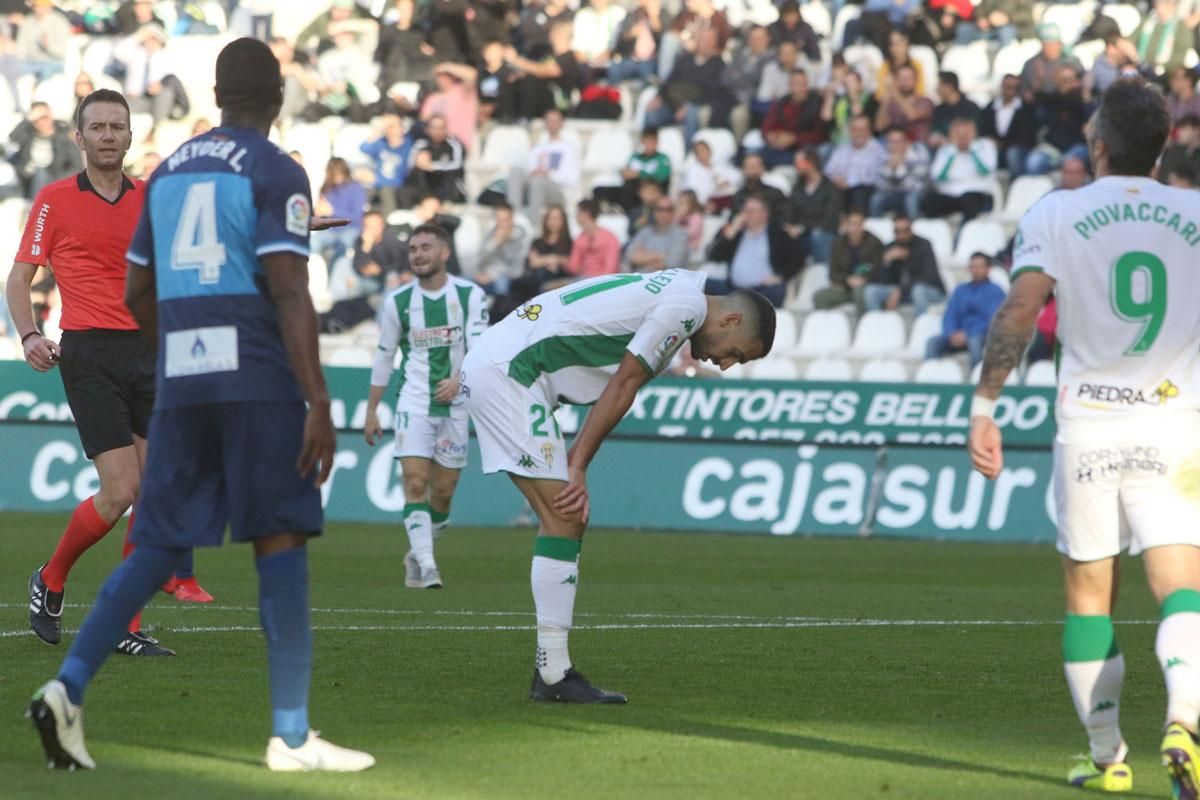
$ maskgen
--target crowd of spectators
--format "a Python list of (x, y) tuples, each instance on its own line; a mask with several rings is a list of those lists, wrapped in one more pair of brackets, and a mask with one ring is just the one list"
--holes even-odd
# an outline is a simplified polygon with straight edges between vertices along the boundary
[[(1100, 1), (1072, 4), (1082, 18), (1077, 31), (1026, 0), (776, 0), (774, 4), (736, 0), (335, 0), (290, 37), (277, 34), (279, 14), (292, 13), (272, 0), (77, 2), (73, 0), (6, 0), (0, 31), (0, 73), (22, 118), (8, 136), (9, 193), (28, 199), (42, 186), (81, 168), (68, 119), (56, 119), (46, 102), (25, 103), (46, 80), (72, 80), (77, 99), (99, 84), (116, 85), (152, 124), (141, 155), (129, 169), (144, 176), (159, 162), (153, 132), (166, 120), (192, 120), (204, 131), (170, 42), (175, 37), (215, 33), (256, 36), (269, 43), (284, 68), (284, 104), (278, 132), (330, 122), (364, 129), (354, 152), (334, 152), (314, 193), (316, 210), (350, 218), (351, 226), (314, 236), (314, 248), (327, 265), (333, 306), (321, 317), (324, 331), (346, 330), (371, 317), (381, 292), (409, 278), (402, 241), (408, 229), (429, 220), (475, 233), (475, 246), (452, 267), (483, 285), (501, 314), (541, 291), (581, 277), (673, 267), (705, 268), (712, 292), (753, 287), (784, 308), (799, 276), (813, 264), (829, 265), (829, 282), (810, 298), (816, 309), (908, 310), (917, 316), (943, 305), (945, 330), (927, 344), (930, 357), (961, 350), (977, 361), (988, 320), (1004, 290), (987, 277), (1006, 252), (975, 253), (965, 265), (960, 286), (913, 224), (922, 219), (947, 219), (953, 228), (997, 212), (1004, 187), (1024, 176), (1050, 175), (1068, 190), (1089, 181), (1085, 125), (1100, 96), (1117, 79), (1138, 77), (1161, 85), (1178, 128), (1159, 168), (1161, 181), (1193, 189), (1200, 180), (1200, 105), (1194, 69), (1199, 3), (1194, 0), (1152, 0), (1120, 6), (1138, 17), (1123, 29)], [(630, 105), (637, 106), (637, 144), (625, 165), (607, 181), (588, 172), (574, 118), (627, 126)], [(504, 125), (532, 131), (531, 145), (480, 191), (467, 175), (490, 132)], [(103, 75), (62, 75), (70, 36), (82, 32), (114, 43)], [(1032, 41), (1023, 57), (983, 84), (1000, 53)], [(664, 150), (663, 131), (681, 138), (683, 150)]]

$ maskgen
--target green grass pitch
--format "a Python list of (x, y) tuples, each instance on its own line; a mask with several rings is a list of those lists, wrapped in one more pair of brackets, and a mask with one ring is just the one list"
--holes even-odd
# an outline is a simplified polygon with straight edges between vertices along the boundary
[[(176, 659), (111, 658), (92, 685), (85, 708), (95, 773), (48, 772), (32, 727), (22, 716), (31, 691), (55, 673), (68, 645), (48, 648), (26, 631), (28, 573), (51, 551), (65, 516), (5, 513), (0, 528), (0, 799), (89, 800), (139, 797), (324, 800), (328, 798), (588, 799), (811, 798), (1079, 798), (1062, 780), (1085, 743), (1065, 689), (1060, 658), (1061, 582), (1056, 554), (1044, 547), (593, 531), (585, 541), (572, 654), (579, 668), (600, 684), (629, 694), (627, 707), (537, 706), (526, 700), (534, 647), (532, 605), (528, 585), (531, 532), (452, 530), (438, 541), (438, 560), (448, 588), (421, 592), (402, 588), (404, 533), (397, 527), (334, 524), (310, 550), (316, 646), (311, 720), (333, 741), (375, 753), (379, 766), (361, 775), (272, 775), (258, 765), (269, 733), (264, 647), (257, 626), (257, 588), (250, 550), (242, 545), (198, 552), (197, 572), (219, 601), (213, 607), (185, 606), (162, 594), (145, 613), (146, 624), (181, 655)], [(1122, 725), (1133, 750), (1135, 797), (1169, 797), (1168, 783), (1155, 758), (1165, 698), (1153, 651), (1155, 609), (1137, 565), (1130, 564), (1117, 629), (1128, 663)], [(79, 563), (68, 586), (66, 627), (76, 629), (100, 583), (118, 558), (123, 525)]]

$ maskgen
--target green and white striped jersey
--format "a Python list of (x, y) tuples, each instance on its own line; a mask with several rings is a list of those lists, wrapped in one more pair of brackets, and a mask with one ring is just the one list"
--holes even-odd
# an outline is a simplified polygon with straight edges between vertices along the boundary
[(465, 353), (482, 335), (488, 324), (488, 305), (483, 290), (473, 282), (447, 274), (447, 283), (438, 291), (424, 291), (416, 280), (387, 294), (378, 313), (380, 338), (371, 377), (372, 386), (387, 386), (390, 381), (397, 349), (401, 352), (400, 379), (396, 411), (429, 416), (465, 415), (460, 397), (451, 404), (438, 403), (434, 398), (438, 382), (458, 374)]
[(1200, 192), (1169, 187), (1147, 177), (1106, 176), (1079, 190), (1052, 192), (1032, 207), (1021, 223), (1014, 245), (1013, 278), (1026, 271), (1039, 271), (1056, 280), (1059, 362), (1057, 416), (1059, 420), (1120, 418), (1140, 413), (1200, 409)]
[(708, 305), (703, 291), (706, 275), (678, 268), (652, 273), (610, 275), (577, 282), (534, 298), (485, 333), (480, 346), (492, 362), (502, 366), (509, 377), (527, 388), (538, 384), (550, 403), (594, 404), (626, 353), (632, 353), (653, 377), (666, 368), (685, 341), (704, 323)]

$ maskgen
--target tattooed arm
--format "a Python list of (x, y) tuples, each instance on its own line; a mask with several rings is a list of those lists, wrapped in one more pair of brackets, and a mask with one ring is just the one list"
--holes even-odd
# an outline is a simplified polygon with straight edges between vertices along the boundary
[[(990, 325), (980, 380), (975, 396), (989, 402), (999, 397), (1005, 381), (1023, 358), (1035, 329), (1037, 317), (1054, 288), (1054, 280), (1041, 272), (1025, 271), (1015, 280), (1006, 301), (996, 313)], [(1001, 435), (990, 414), (978, 414), (972, 413), (968, 449), (974, 468), (992, 480), (998, 476), (1003, 467)]]

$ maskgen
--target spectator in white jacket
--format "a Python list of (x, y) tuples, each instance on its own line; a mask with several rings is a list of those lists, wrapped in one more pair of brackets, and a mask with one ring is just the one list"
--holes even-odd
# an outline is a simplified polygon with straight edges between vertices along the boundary
[(733, 195), (741, 185), (741, 174), (732, 164), (713, 164), (711, 147), (702, 139), (695, 139), (693, 146), (693, 151), (685, 165), (683, 188), (694, 192), (700, 204), (707, 206), (711, 202), (714, 207), (727, 207)]
[(571, 48), (574, 52), (579, 63), (595, 67), (608, 67), (617, 34), (626, 15), (625, 9), (620, 5), (609, 0), (590, 0), (587, 6), (580, 8), (574, 16), (574, 27)]
[(581, 180), (581, 154), (576, 140), (562, 135), (564, 119), (560, 110), (549, 110), (544, 117), (547, 137), (532, 148), (526, 165), (512, 168), (508, 176), (508, 201), (515, 208), (526, 208), (530, 218), (538, 219), (547, 204), (568, 205), (568, 195), (577, 189)]
[(962, 213), (964, 223), (992, 209), (997, 155), (995, 144), (990, 139), (977, 138), (975, 122), (968, 118), (958, 118), (951, 123), (948, 143), (939, 148), (931, 166), (932, 183), (929, 192), (922, 201), (922, 210), (927, 217), (942, 217), (955, 213)]

